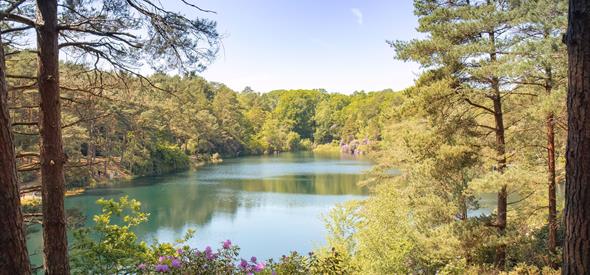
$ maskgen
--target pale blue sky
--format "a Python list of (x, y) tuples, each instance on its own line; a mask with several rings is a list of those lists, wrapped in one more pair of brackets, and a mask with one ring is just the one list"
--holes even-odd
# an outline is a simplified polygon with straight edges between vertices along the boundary
[[(415, 30), (418, 21), (413, 14), (412, 1), (408, 0), (198, 0), (194, 0), (200, 7), (216, 11), (217, 14), (205, 15), (218, 21), (218, 30), (225, 36), (222, 49), (216, 61), (202, 74), (207, 80), (221, 82), (240, 92), (245, 86), (251, 86), (255, 91), (265, 92), (276, 89), (300, 89), (323, 88), (331, 92), (351, 93), (356, 90), (364, 90), (369, 91), (389, 88), (400, 90), (411, 85), (419, 70), (419, 65), (393, 60), (393, 50), (384, 41), (394, 39), (408, 40), (419, 36)], [(185, 8), (185, 15), (191, 17), (204, 15)]]

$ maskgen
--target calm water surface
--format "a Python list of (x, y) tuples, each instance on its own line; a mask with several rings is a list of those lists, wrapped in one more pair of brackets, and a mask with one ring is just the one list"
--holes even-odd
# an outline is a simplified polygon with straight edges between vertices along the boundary
[[(136, 231), (140, 238), (149, 242), (155, 238), (163, 242), (172, 242), (184, 235), (188, 229), (196, 229), (196, 236), (188, 243), (193, 247), (201, 249), (207, 245), (217, 247), (222, 240), (230, 239), (240, 247), (242, 257), (276, 258), (293, 250), (306, 253), (323, 244), (326, 233), (322, 216), (338, 203), (366, 197), (367, 191), (356, 185), (362, 178), (362, 173), (372, 166), (367, 160), (308, 153), (287, 153), (274, 156), (256, 156), (226, 160), (223, 164), (205, 166), (193, 171), (166, 176), (147, 177), (110, 187), (87, 190), (83, 195), (66, 198), (65, 208), (78, 208), (88, 217), (88, 224), (100, 210), (95, 201), (100, 198), (116, 198), (126, 195), (142, 202), (143, 211), (150, 213), (149, 221), (139, 226)], [(29, 235), (29, 250), (39, 252), (42, 243), (40, 231)], [(40, 257), (33, 256), (34, 262), (40, 263)]]

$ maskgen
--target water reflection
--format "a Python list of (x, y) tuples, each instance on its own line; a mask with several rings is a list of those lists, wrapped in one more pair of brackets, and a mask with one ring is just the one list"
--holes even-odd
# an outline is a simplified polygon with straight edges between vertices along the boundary
[[(138, 228), (137, 233), (143, 239), (157, 238), (163, 241), (172, 241), (181, 236), (189, 228), (197, 229), (197, 238), (190, 243), (196, 246), (216, 243), (228, 238), (241, 245), (243, 252), (262, 257), (279, 256), (293, 249), (305, 253), (312, 249), (314, 244), (322, 243), (324, 230), (321, 216), (337, 203), (352, 199), (364, 198), (368, 191), (356, 185), (362, 178), (362, 172), (370, 168), (370, 162), (357, 159), (344, 159), (337, 156), (314, 155), (309, 153), (275, 155), (274, 156), (250, 157), (229, 160), (222, 164), (202, 167), (196, 171), (160, 177), (147, 177), (119, 184), (115, 187), (106, 187), (90, 190), (79, 196), (66, 199), (66, 208), (80, 208), (89, 218), (101, 209), (94, 203), (99, 197), (116, 198), (126, 195), (142, 202), (143, 210), (150, 213), (149, 221)], [(29, 247), (35, 241), (40, 242), (40, 236), (32, 236)]]
[(221, 186), (225, 188), (253, 192), (271, 192), (280, 193), (303, 194), (330, 195), (342, 195), (347, 194), (362, 195), (366, 195), (366, 190), (355, 185), (362, 179), (359, 175), (324, 174), (316, 175), (296, 175), (286, 176), (261, 180), (226, 180), (221, 182)]

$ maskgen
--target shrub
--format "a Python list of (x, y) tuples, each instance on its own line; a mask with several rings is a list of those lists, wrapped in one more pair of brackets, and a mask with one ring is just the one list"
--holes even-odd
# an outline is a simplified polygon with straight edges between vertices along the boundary
[(143, 222), (147, 221), (149, 214), (140, 211), (140, 202), (123, 196), (117, 201), (100, 199), (96, 202), (103, 207), (101, 214), (93, 216), (94, 226), (77, 230), (74, 235), (74, 241), (71, 253), (72, 274), (151, 274), (160, 273), (183, 274), (253, 274), (258, 273), (263, 275), (280, 274), (349, 274), (353, 271), (345, 265), (342, 256), (333, 249), (328, 253), (310, 254), (306, 256), (293, 252), (288, 256), (283, 256), (276, 262), (271, 259), (265, 262), (253, 257), (245, 259), (239, 257), (239, 247), (232, 244), (230, 240), (223, 241), (220, 247), (214, 251), (209, 245), (202, 250), (191, 248), (185, 243), (194, 235), (192, 231), (188, 232), (185, 238), (174, 244), (166, 243), (155, 243), (149, 247), (144, 241), (139, 241), (132, 229)]
[(158, 143), (154, 147), (147, 150), (147, 157), (144, 151), (140, 151), (143, 153), (136, 155), (133, 153), (129, 153), (130, 157), (126, 159), (124, 165), (130, 169), (133, 174), (138, 175), (156, 175), (180, 171), (186, 170), (190, 168), (190, 164), (189, 157), (176, 145)]
[(302, 139), (299, 144), (298, 149), (298, 150), (307, 151), (312, 150), (313, 144), (310, 139)]
[[(135, 234), (131, 229), (143, 222), (147, 220), (149, 214), (140, 212), (140, 203), (135, 200), (130, 200), (126, 197), (121, 197), (119, 201), (99, 199), (97, 203), (102, 206), (102, 213), (94, 216), (93, 220), (95, 224), (93, 227), (78, 229), (74, 234), (74, 241), (71, 253), (72, 274), (128, 274), (136, 271), (136, 266), (141, 263), (149, 260), (151, 257), (149, 248), (145, 242), (140, 242)], [(115, 225), (113, 219), (118, 219), (122, 221), (124, 225)]]
[(337, 141), (333, 141), (335, 142), (324, 144), (317, 144), (313, 150), (314, 153), (320, 153), (331, 154), (340, 153), (341, 151), (340, 147)]

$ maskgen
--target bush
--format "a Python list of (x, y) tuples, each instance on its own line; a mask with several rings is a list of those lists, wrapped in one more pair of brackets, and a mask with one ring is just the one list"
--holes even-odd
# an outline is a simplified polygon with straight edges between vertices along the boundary
[[(121, 197), (119, 201), (99, 199), (97, 203), (102, 206), (102, 211), (100, 215), (95, 215), (93, 219), (95, 223), (94, 227), (80, 229), (74, 232), (74, 243), (71, 252), (72, 264), (72, 273), (77, 274), (128, 274), (136, 271), (136, 266), (143, 262), (148, 261), (151, 257), (150, 249), (145, 242), (140, 242), (135, 234), (131, 229), (146, 221), (148, 217), (147, 213), (140, 212), (140, 203), (135, 200), (130, 200), (126, 197)], [(124, 225), (117, 225), (112, 221), (115, 219), (121, 220)]]
[(302, 139), (299, 144), (298, 149), (298, 150), (307, 151), (312, 150), (313, 146), (313, 144), (310, 139)]
[(153, 165), (153, 169), (152, 170), (154, 174), (161, 174), (185, 170), (189, 169), (189, 158), (178, 146), (172, 145), (158, 144), (155, 149), (150, 154)]
[(292, 131), (287, 134), (284, 145), (283, 146), (283, 151), (294, 151), (298, 149), (300, 142), (301, 139), (299, 134), (295, 132)]
[(77, 230), (74, 235), (74, 240), (71, 255), (72, 274), (151, 274), (160, 273), (183, 274), (252, 274), (257, 273), (265, 275), (276, 274), (349, 274), (353, 272), (344, 263), (342, 256), (333, 249), (328, 253), (312, 254), (305, 256), (293, 252), (288, 256), (284, 256), (277, 262), (270, 260), (266, 262), (260, 261), (255, 257), (247, 259), (239, 258), (239, 247), (234, 245), (228, 240), (222, 242), (220, 247), (214, 251), (209, 245), (202, 250), (192, 249), (185, 242), (194, 235), (191, 231), (181, 240), (174, 244), (166, 243), (155, 243), (149, 247), (144, 241), (139, 241), (132, 229), (143, 222), (147, 221), (149, 214), (140, 211), (140, 202), (123, 196), (117, 201), (100, 199), (96, 202), (103, 207), (101, 214), (93, 216), (94, 226)]
[(333, 248), (327, 253), (309, 253), (309, 256), (302, 255), (296, 252), (292, 252), (287, 256), (283, 255), (278, 262), (275, 263), (272, 259), (267, 262), (268, 270), (277, 274), (351, 274), (355, 272), (355, 269), (345, 263), (344, 257)]
[(335, 142), (324, 144), (319, 144), (314, 147), (313, 152), (318, 153), (324, 153), (328, 154), (329, 153), (331, 154), (340, 153), (341, 151), (340, 147), (337, 141), (333, 141)]
[(190, 168), (190, 164), (189, 157), (178, 147), (179, 146), (159, 143), (154, 146), (154, 148), (150, 148), (148, 151), (147, 157), (137, 157), (132, 153), (130, 153), (131, 157), (125, 161), (125, 166), (135, 175), (157, 175), (174, 172), (186, 170)]

